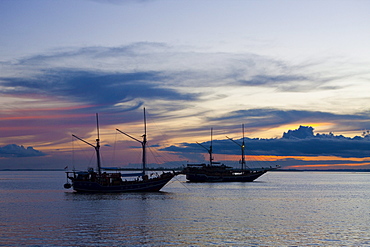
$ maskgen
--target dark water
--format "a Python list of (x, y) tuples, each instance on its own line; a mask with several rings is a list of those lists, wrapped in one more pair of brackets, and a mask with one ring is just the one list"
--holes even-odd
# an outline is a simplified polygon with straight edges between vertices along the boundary
[(66, 180), (63, 172), (18, 172), (2, 171), (0, 175), (0, 246), (193, 246), (370, 246), (370, 173), (318, 172), (269, 172), (253, 183), (229, 183), (209, 184), (185, 183), (183, 175), (174, 179), (159, 193), (101, 194), (76, 194), (62, 188)]

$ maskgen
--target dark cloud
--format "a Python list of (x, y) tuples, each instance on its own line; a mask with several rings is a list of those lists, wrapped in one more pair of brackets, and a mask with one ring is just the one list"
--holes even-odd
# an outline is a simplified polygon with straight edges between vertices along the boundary
[(183, 94), (171, 89), (160, 87), (160, 81), (166, 79), (165, 76), (158, 72), (117, 73), (102, 73), (88, 71), (66, 70), (55, 70), (46, 72), (42, 75), (36, 78), (1, 78), (4, 86), (11, 88), (6, 93), (11, 95), (22, 94), (43, 94), (50, 95), (61, 98), (67, 98), (72, 101), (81, 102), (89, 104), (102, 105), (107, 105), (111, 106), (123, 102), (139, 98), (151, 100), (158, 99), (175, 101), (182, 100), (193, 100), (197, 97), (193, 94)]
[(282, 61), (250, 53), (239, 54), (195, 52), (183, 47), (173, 47), (163, 43), (153, 42), (138, 42), (127, 45), (114, 47), (89, 47), (51, 52), (22, 58), (15, 62), (9, 62), (8, 67), (14, 69), (29, 70), (36, 73), (46, 68), (72, 68), (81, 71), (88, 69), (98, 71), (106, 70), (113, 71), (133, 71), (138, 69), (143, 72), (154, 71), (164, 71), (173, 78), (172, 85), (185, 83), (189, 85), (198, 87), (200, 82), (203, 87), (213, 87), (217, 84), (223, 86), (227, 84), (237, 86), (263, 86), (283, 91), (311, 91), (319, 88), (323, 90), (334, 89), (334, 87), (325, 87), (325, 83), (341, 78), (325, 78), (306, 73), (312, 65), (298, 66), (288, 65)]
[[(105, 93), (112, 93), (112, 99), (119, 98), (118, 94), (122, 94), (121, 90), (113, 91), (118, 88), (109, 83), (124, 80), (128, 93), (132, 91), (129, 84), (134, 82), (138, 87), (149, 88), (145, 96), (154, 95), (168, 95), (169, 99), (176, 99), (176, 92), (180, 99), (195, 100), (194, 95), (184, 95), (169, 89), (164, 90), (165, 85), (173, 87), (181, 85), (185, 88), (202, 86), (207, 87), (223, 86), (227, 85), (236, 86), (260, 86), (274, 88), (279, 91), (304, 92), (315, 90), (332, 90), (338, 88), (325, 84), (342, 78), (327, 78), (309, 73), (311, 65), (293, 66), (272, 58), (249, 53), (238, 54), (194, 52), (182, 47), (173, 47), (163, 43), (147, 42), (138, 42), (122, 46), (112, 47), (86, 47), (82, 48), (56, 51), (23, 58), (3, 64), (13, 71), (12, 78), (1, 78), (6, 82), (15, 82), (27, 83), (31, 86), (45, 88), (44, 93), (48, 87), (44, 82), (57, 81), (66, 87), (65, 92), (70, 91), (74, 97), (79, 92), (78, 96), (91, 101), (90, 94), (92, 98), (96, 90), (102, 90), (101, 96), (97, 95), (96, 101), (104, 101)], [(30, 76), (20, 78), (13, 75), (21, 74), (33, 74), (33, 80)], [(74, 83), (72, 87), (68, 88), (67, 82)], [(108, 82), (100, 83), (101, 78)], [(82, 88), (87, 95), (82, 95)], [(131, 97), (137, 97), (134, 93)], [(91, 89), (86, 88), (87, 84)]]
[(29, 147), (25, 148), (22, 146), (20, 146), (15, 144), (11, 144), (1, 147), (0, 148), (0, 157), (34, 157), (43, 156), (47, 155), (42, 152), (34, 149), (32, 148), (34, 147)]
[[(137, 112), (128, 117), (126, 112), (135, 110), (147, 102), (157, 100), (171, 102), (171, 108), (182, 108), (186, 105), (182, 103), (175, 104), (175, 102), (192, 101), (197, 99), (198, 95), (189, 93), (181, 93), (173, 89), (162, 87), (161, 82), (168, 79), (163, 73), (150, 71), (144, 72), (121, 73), (71, 69), (53, 69), (51, 70), (41, 70), (39, 74), (33, 76), (17, 77), (4, 77), (0, 78), (3, 89), (1, 93), (5, 96), (30, 99), (28, 105), (23, 103), (21, 107), (38, 109), (34, 111), (23, 111), (17, 106), (12, 106), (12, 115), (20, 117), (2, 119), (3, 127), (16, 128), (24, 128), (24, 126), (34, 126), (27, 129), (27, 135), (42, 136), (46, 128), (53, 132), (53, 137), (58, 140), (68, 128), (75, 126), (93, 126), (95, 112), (108, 114), (102, 123), (111, 124), (134, 121), (143, 117)], [(62, 104), (60, 110), (56, 105), (49, 110), (41, 105), (55, 105), (57, 102), (63, 102), (77, 107), (64, 107)], [(6, 134), (17, 136), (23, 134), (10, 131)], [(33, 102), (37, 104), (39, 109), (32, 107)], [(47, 58), (32, 58), (41, 61)], [(65, 130), (58, 130), (62, 125)], [(92, 129), (86, 127), (86, 132)], [(66, 115), (65, 119), (59, 116)], [(72, 117), (80, 114), (78, 118)]]
[[(99, 113), (102, 125), (115, 125), (142, 120), (142, 112), (136, 110), (144, 105), (148, 107), (153, 101), (172, 102), (168, 104), (174, 110), (186, 107), (185, 101), (192, 101), (197, 99), (198, 95), (189, 93), (182, 93), (170, 88), (162, 87), (161, 82), (169, 78), (159, 72), (143, 72), (121, 73), (71, 69), (53, 69), (34, 76), (24, 77), (7, 77), (0, 78), (1, 84), (7, 90), (2, 90), (3, 95), (11, 97), (25, 98), (28, 103), (21, 106), (31, 110), (24, 111), (18, 105), (10, 106), (12, 111), (7, 113), (8, 118), (2, 118), (2, 127), (9, 130), (2, 136), (16, 137), (21, 135), (36, 136), (41, 140), (55, 144), (61, 143), (70, 139), (70, 133), (65, 133), (71, 131), (83, 136), (94, 129), (95, 113)], [(59, 109), (57, 102), (62, 102)], [(22, 132), (16, 129), (25, 129)], [(78, 132), (72, 131), (78, 128)]]
[[(288, 138), (286, 134), (283, 138), (265, 139), (255, 139), (245, 138), (246, 153), (256, 155), (296, 156), (329, 156), (362, 158), (370, 156), (370, 140), (369, 136), (362, 137), (358, 136), (351, 138), (347, 138), (341, 135), (339, 137), (332, 134), (318, 134), (316, 135), (307, 135), (306, 138)], [(237, 155), (241, 153), (240, 148), (230, 141), (231, 140), (214, 140), (212, 144), (214, 153), (219, 154)], [(182, 143), (181, 145), (164, 148), (163, 150), (173, 152), (178, 154), (185, 153), (200, 153), (204, 150), (195, 143)], [(207, 147), (211, 146), (209, 142), (200, 143)], [(237, 140), (237, 142), (242, 143), (241, 139)]]
[(370, 144), (369, 140), (336, 139), (329, 139), (313, 138), (311, 139), (273, 139), (251, 140), (247, 140), (246, 143), (252, 153), (264, 155), (294, 156), (327, 156), (350, 157), (357, 157), (361, 158), (370, 156)]

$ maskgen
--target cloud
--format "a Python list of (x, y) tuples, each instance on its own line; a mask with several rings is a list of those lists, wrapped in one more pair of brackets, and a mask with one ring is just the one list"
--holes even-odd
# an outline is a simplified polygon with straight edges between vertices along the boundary
[(310, 90), (314, 89), (313, 85), (313, 81), (317, 81), (317, 79), (311, 78), (307, 76), (303, 75), (286, 75), (282, 74), (278, 75), (266, 75), (261, 74), (254, 76), (248, 80), (240, 80), (239, 83), (245, 86), (255, 86), (272, 87), (276, 87), (280, 91), (301, 91), (309, 89)]
[(330, 169), (370, 169), (369, 162), (361, 160), (360, 161), (347, 159), (340, 159), (336, 158), (319, 160), (320, 159), (308, 160), (303, 160), (299, 158), (280, 158), (282, 159), (258, 161), (252, 160), (248, 160), (247, 163), (249, 167), (274, 167), (279, 166), (288, 169)]
[(286, 110), (270, 108), (257, 108), (253, 109), (232, 111), (224, 115), (215, 117), (211, 117), (206, 120), (212, 122), (235, 123), (236, 120), (240, 123), (245, 123), (245, 128), (267, 128), (276, 127), (289, 124), (298, 123), (303, 123), (307, 122), (312, 123), (332, 122), (333, 124), (342, 125), (347, 127), (347, 131), (367, 129), (370, 124), (370, 113), (366, 111), (352, 114), (337, 114), (328, 112), (301, 110)]
[(326, 156), (349, 157), (357, 157), (359, 158), (368, 157), (370, 153), (369, 150), (370, 144), (369, 140), (360, 140), (344, 139), (340, 140), (336, 139), (326, 139), (317, 138), (313, 139), (296, 139), (292, 140), (282, 139), (273, 139), (251, 140), (247, 140), (246, 143), (252, 152), (256, 154), (265, 155), (294, 156)]
[(291, 71), (293, 67), (287, 67), (273, 75), (273, 70), (268, 71), (252, 76), (248, 79), (244, 80), (242, 79), (238, 81), (241, 85), (246, 86), (255, 86), (273, 88), (280, 92), (305, 92), (318, 91), (335, 90), (343, 88), (343, 86), (337, 85), (330, 85), (331, 82), (345, 78), (349, 78), (352, 76), (346, 75), (328, 76), (316, 75), (308, 72), (309, 68), (304, 67), (296, 69), (302, 73), (300, 74), (293, 74)]
[[(265, 155), (288, 156), (329, 156), (362, 158), (370, 156), (370, 137), (368, 136), (363, 137), (357, 136), (353, 138), (344, 137), (343, 135), (337, 136), (330, 134), (324, 134), (310, 135), (310, 130), (313, 130), (313, 128), (301, 126), (298, 130), (292, 131), (288, 131), (289, 135), (285, 133), (282, 138), (266, 139), (261, 139), (257, 138), (253, 139), (249, 138), (245, 138), (246, 153), (254, 155)], [(214, 154), (240, 155), (241, 151), (236, 145), (229, 140), (223, 139), (225, 140), (215, 140), (212, 142)], [(195, 143), (183, 143), (177, 146), (172, 145), (161, 150), (177, 153), (175, 154), (192, 153), (200, 153), (205, 151)], [(201, 145), (208, 147), (212, 144), (209, 142), (205, 142)], [(295, 135), (300, 138), (288, 138)], [(242, 143), (242, 139), (240, 139), (235, 141), (241, 143)], [(299, 134), (299, 132), (307, 133), (305, 135)]]
[[(149, 71), (145, 72), (108, 72), (72, 69), (53, 69), (37, 75), (22, 77), (4, 77), (0, 79), (3, 88), (1, 92), (3, 97), (16, 98), (19, 103), (7, 104), (2, 110), (2, 128), (7, 131), (7, 135), (19, 136), (22, 132), (19, 131), (20, 127), (27, 130), (23, 131), (29, 136), (33, 136), (50, 141), (52, 137), (55, 141), (67, 138), (66, 130), (84, 125), (85, 132), (91, 131), (94, 121), (93, 117), (97, 111), (102, 117), (102, 124), (119, 124), (138, 120), (143, 117), (138, 114), (125, 114), (129, 111), (133, 111), (145, 105), (153, 105), (154, 101), (169, 102), (163, 109), (170, 108), (175, 111), (186, 107), (186, 102), (197, 101), (198, 95), (194, 93), (181, 92), (175, 89), (162, 86), (162, 81), (169, 79), (160, 72)], [(53, 135), (48, 134), (45, 130), (53, 131)]]
[(7, 157), (5, 158), (14, 157), (33, 157), (44, 156), (47, 155), (42, 152), (34, 149), (32, 148), (34, 147), (27, 147), (27, 149), (22, 146), (20, 146), (15, 144), (12, 144), (1, 147), (0, 148), (0, 157)]
[(68, 98), (72, 101), (98, 105), (108, 105), (112, 106), (119, 103), (129, 101), (136, 99), (142, 99), (183, 100), (194, 100), (197, 96), (193, 94), (183, 94), (171, 89), (161, 87), (159, 82), (165, 79), (164, 76), (157, 72), (118, 73), (102, 73), (87, 71), (61, 70), (54, 70), (36, 78), (2, 78), (3, 86), (8, 87), (6, 94), (14, 95), (37, 94), (41, 93), (60, 98)]
[(74, 70), (79, 71), (106, 71), (119, 73), (156, 72), (171, 77), (165, 82), (174, 85), (198, 85), (201, 81), (203, 86), (215, 87), (215, 85), (254, 86), (273, 87), (281, 89), (307, 90), (308, 85), (312, 89), (329, 81), (317, 75), (313, 76), (309, 68), (316, 65), (297, 66), (289, 65), (283, 61), (251, 53), (235, 53), (209, 52), (193, 47), (181, 47), (171, 46), (164, 43), (148, 42), (138, 42), (122, 46), (112, 47), (104, 47), (100, 46), (79, 48), (61, 49), (18, 59), (17, 61), (3, 62), (2, 66), (7, 66), (7, 70), (17, 74), (18, 70), (25, 74), (43, 74), (48, 71)]
[[(154, 117), (171, 121), (172, 131), (179, 133), (178, 128), (182, 130), (182, 136), (199, 134), (198, 130), (204, 130), (206, 124), (219, 128), (235, 128), (236, 124), (245, 123), (246, 128), (269, 128), (293, 123), (302, 124), (306, 121), (316, 121), (327, 120), (350, 129), (368, 129), (369, 114), (340, 115), (327, 112), (299, 110), (285, 110), (269, 108), (252, 108), (246, 109), (245, 102), (241, 103), (232, 98), (227, 90), (240, 93), (249, 92), (250, 87), (268, 87), (278, 91), (287, 85), (297, 91), (306, 91), (308, 86), (317, 90), (328, 90), (329, 85), (324, 85), (332, 80), (310, 73), (310, 65), (294, 66), (272, 58), (250, 53), (231, 53), (213, 52), (191, 47), (176, 47), (161, 43), (140, 42), (116, 47), (104, 47), (64, 48), (21, 58), (17, 60), (0, 62), (3, 72), (0, 78), (0, 87), (3, 105), (2, 112), (2, 130), (8, 139), (17, 139), (8, 143), (15, 143), (23, 137), (34, 143), (31, 139), (36, 137), (53, 145), (70, 139), (70, 132), (77, 128), (83, 131), (80, 135), (91, 132), (94, 127), (94, 116), (97, 111), (102, 115), (102, 124), (113, 125), (137, 121), (142, 118), (141, 112), (135, 110), (143, 106), (149, 106)], [(219, 105), (233, 109), (239, 109), (223, 115), (228, 109), (215, 113)], [(180, 124), (177, 129), (173, 123), (189, 121), (195, 124)], [(226, 100), (235, 100), (229, 106), (225, 104)], [(302, 103), (304, 108), (309, 107)]]

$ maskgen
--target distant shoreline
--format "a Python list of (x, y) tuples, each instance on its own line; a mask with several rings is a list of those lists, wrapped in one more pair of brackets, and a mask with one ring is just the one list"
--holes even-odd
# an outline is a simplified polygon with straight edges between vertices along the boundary
[[(268, 172), (370, 172), (370, 169), (275, 169), (277, 170), (272, 170)], [(21, 168), (17, 169), (0, 169), (0, 171), (67, 171), (69, 170), (61, 169), (42, 169), (34, 168), (36, 169), (28, 168)], [(170, 168), (168, 168), (168, 170), (173, 170)]]
[(0, 171), (66, 171), (63, 169), (38, 169), (24, 168), (20, 168), (18, 169), (0, 169)]

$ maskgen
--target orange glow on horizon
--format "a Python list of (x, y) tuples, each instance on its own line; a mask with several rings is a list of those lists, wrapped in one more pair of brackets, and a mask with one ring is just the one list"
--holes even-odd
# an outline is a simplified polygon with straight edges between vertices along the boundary
[(308, 165), (304, 165), (288, 166), (284, 168), (312, 168), (329, 167), (337, 167), (360, 166), (365, 166), (370, 165), (370, 163), (365, 163), (357, 164), (359, 163), (354, 164), (351, 163), (347, 164), (322, 164)]
[[(285, 166), (284, 169), (291, 169), (302, 168), (300, 169), (309, 168), (329, 168), (348, 167), (365, 166), (370, 165), (370, 157), (358, 158), (343, 158), (335, 156), (287, 156), (262, 155), (245, 155), (246, 162), (250, 161), (269, 162), (279, 161), (283, 162), (288, 159), (293, 159), (297, 161), (317, 161), (319, 164), (309, 164), (305, 165), (303, 164), (299, 165)], [(214, 156), (216, 159), (221, 158), (220, 161), (231, 160), (233, 161), (240, 160), (240, 155), (223, 155), (218, 154)], [(321, 164), (319, 163), (325, 161), (336, 161), (359, 162), (357, 163), (348, 163), (326, 164)], [(206, 154), (204, 158), (209, 158)]]
[[(332, 160), (339, 161), (355, 161), (359, 162), (370, 161), (370, 157), (357, 158), (355, 157), (345, 158), (334, 156), (287, 156), (265, 155), (245, 155), (246, 160), (275, 161), (283, 161), (287, 159), (291, 159), (305, 161), (328, 161)], [(241, 155), (218, 154), (213, 154), (214, 158), (220, 160), (225, 159), (225, 158), (229, 160), (237, 160), (241, 158)], [(204, 154), (204, 155), (208, 160), (208, 154)]]
[(267, 161), (275, 161), (288, 159), (292, 159), (306, 161), (314, 161), (331, 160), (344, 161), (342, 160), (361, 161), (369, 161), (370, 159), (369, 157), (359, 158), (354, 157), (352, 158), (345, 158), (334, 156), (283, 156), (265, 155), (249, 155), (245, 157), (250, 157), (254, 159), (263, 159)]

